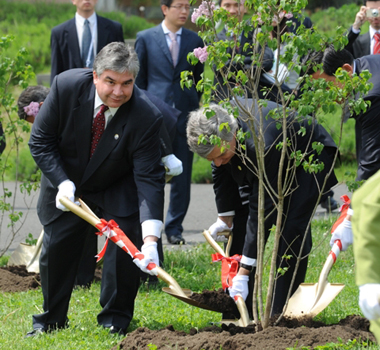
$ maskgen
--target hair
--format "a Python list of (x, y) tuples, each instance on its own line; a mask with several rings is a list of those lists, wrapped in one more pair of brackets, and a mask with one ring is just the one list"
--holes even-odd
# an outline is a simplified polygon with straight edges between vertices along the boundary
[(337, 69), (341, 67), (345, 64), (353, 64), (354, 59), (351, 53), (345, 49), (343, 49), (338, 51), (337, 52), (333, 46), (328, 46), (324, 51), (314, 52), (310, 52), (304, 60), (304, 62), (311, 61), (311, 66), (306, 73), (310, 74), (314, 73), (313, 67), (317, 65), (322, 64), (323, 72), (330, 76), (332, 76), (336, 73)]
[(123, 73), (128, 72), (132, 74), (135, 79), (139, 71), (139, 62), (138, 57), (134, 49), (130, 45), (126, 45), (120, 42), (114, 42), (105, 46), (97, 55), (94, 60), (93, 69), (99, 77), (105, 70), (111, 70), (118, 73)]
[[(229, 114), (226, 109), (216, 104), (212, 104), (207, 108), (202, 107), (190, 113), (187, 125), (187, 140), (190, 150), (202, 157), (205, 158), (211, 153), (215, 146), (215, 145), (210, 142), (210, 137), (213, 135), (220, 137), (223, 141), (230, 142), (233, 138), (238, 127), (237, 121), (234, 116)], [(202, 134), (207, 139), (206, 143), (198, 143), (199, 137)], [(205, 113), (210, 110), (216, 113), (208, 119)], [(224, 123), (228, 123), (230, 130), (224, 127), (220, 130), (220, 125)]]
[(20, 119), (26, 119), (27, 115), (24, 110), (24, 107), (28, 106), (32, 102), (39, 102), (37, 103), (43, 102), (46, 98), (50, 90), (50, 89), (46, 87), (41, 85), (36, 85), (38, 86), (30, 86), (25, 89), (20, 95), (17, 102), (18, 108), (18, 115)]
[(160, 0), (160, 4), (161, 6), (164, 5), (168, 7), (170, 7), (173, 2), (173, 0)]

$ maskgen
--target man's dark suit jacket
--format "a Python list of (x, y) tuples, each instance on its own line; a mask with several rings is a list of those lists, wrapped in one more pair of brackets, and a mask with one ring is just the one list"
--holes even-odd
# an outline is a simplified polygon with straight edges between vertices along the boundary
[[(176, 67), (173, 67), (172, 59), (161, 24), (154, 27), (137, 33), (135, 48), (139, 58), (140, 64), (140, 70), (136, 80), (136, 85), (140, 88), (148, 91), (170, 105), (178, 109), (183, 113), (178, 117), (177, 130), (180, 134), (185, 135), (187, 118), (189, 112), (198, 108), (201, 94), (197, 92), (194, 85), (201, 79), (201, 74), (203, 71), (203, 64), (191, 65), (186, 58), (188, 53), (193, 51), (195, 48), (204, 46), (202, 39), (195, 33), (182, 27), (179, 57)], [(181, 76), (181, 72), (186, 70), (193, 72), (193, 76), (195, 83), (190, 89), (186, 88), (182, 89), (180, 85)]]
[(370, 55), (371, 54), (370, 50), (371, 44), (370, 33), (368, 32), (362, 35), (353, 33), (352, 28), (351, 26), (347, 34), (348, 42), (348, 43), (345, 48), (346, 49), (355, 57), (353, 58), (359, 58), (366, 55)]
[[(53, 28), (51, 32), (51, 84), (52, 84), (54, 77), (58, 74), (69, 69), (76, 68), (83, 68), (76, 27), (75, 18), (73, 18)], [(97, 53), (106, 45), (112, 42), (124, 42), (123, 32), (121, 24), (103, 17), (97, 15), (97, 30), (98, 34)]]
[(93, 119), (95, 92), (92, 69), (77, 69), (67, 71), (57, 76), (33, 126), (29, 144), (32, 155), (44, 175), (41, 184), (41, 190), (37, 207), (39, 217), (42, 224), (47, 225), (64, 212), (55, 208), (55, 200), (58, 184), (67, 179), (73, 181), (76, 187), (76, 196), (82, 196), (112, 215), (124, 218), (140, 211), (140, 222), (150, 219), (163, 220), (164, 176), (165, 171), (160, 161), (161, 160), (159, 133), (163, 117), (146, 96), (135, 86), (131, 99), (120, 107), (107, 126), (94, 154), (90, 161), (91, 128)]
[[(309, 211), (310, 206), (314, 207), (319, 193), (319, 189), (323, 182), (327, 173), (331, 168), (332, 162), (337, 148), (331, 137), (322, 126), (314, 122), (309, 124), (308, 119), (296, 120), (289, 117), (288, 138), (295, 149), (304, 152), (314, 153), (311, 148), (311, 143), (315, 141), (320, 142), (325, 146), (321, 154), (313, 156), (325, 164), (324, 170), (316, 174), (307, 174), (301, 165), (297, 167), (295, 178), (292, 184), (293, 192), (291, 201), (286, 201), (284, 212), (293, 215), (301, 216)], [(243, 254), (251, 258), (257, 258), (257, 222), (259, 206), (258, 201), (258, 179), (251, 170), (252, 166), (247, 161), (244, 165), (239, 156), (235, 155), (228, 164), (217, 167), (213, 166), (213, 172), (214, 188), (218, 213), (228, 212), (240, 207), (242, 200), (238, 190), (244, 185), (249, 196), (249, 207), (250, 215), (249, 220), (256, 224), (247, 226), (247, 234)], [(277, 194), (277, 185), (281, 152), (275, 148), (282, 139), (282, 129), (277, 127), (277, 123), (271, 118), (267, 116), (270, 110), (277, 108), (278, 104), (268, 101), (268, 106), (263, 109), (263, 123), (265, 150), (265, 167), (269, 183)], [(246, 156), (256, 165), (256, 152), (252, 136), (245, 141), (246, 149)], [(266, 194), (265, 201), (265, 214), (268, 215), (273, 209), (273, 200)], [(325, 192), (338, 182), (333, 173), (329, 178), (325, 188)], [(251, 131), (246, 123), (239, 119), (239, 126), (245, 132)], [(298, 132), (301, 126), (305, 127), (306, 135), (302, 137)], [(259, 112), (255, 116), (257, 124), (259, 119)], [(289, 165), (285, 161), (285, 168)], [(256, 104), (256, 112), (259, 109)], [(296, 222), (291, 223), (297, 226)], [(292, 160), (287, 162), (291, 164)]]
[(358, 115), (354, 115), (356, 122), (355, 126), (356, 138), (356, 152), (358, 164), (357, 180), (366, 180), (380, 169), (380, 55), (369, 55), (354, 60), (356, 68), (355, 73), (360, 74), (363, 70), (367, 70), (373, 75), (369, 81), (373, 84), (373, 87), (364, 99), (371, 102), (371, 106), (367, 108), (367, 111)]

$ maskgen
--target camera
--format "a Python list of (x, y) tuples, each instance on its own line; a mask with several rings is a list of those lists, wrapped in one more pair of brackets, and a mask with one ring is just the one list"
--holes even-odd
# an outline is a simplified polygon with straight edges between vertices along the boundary
[(379, 17), (379, 10), (377, 9), (368, 9), (366, 12), (366, 17), (368, 18)]

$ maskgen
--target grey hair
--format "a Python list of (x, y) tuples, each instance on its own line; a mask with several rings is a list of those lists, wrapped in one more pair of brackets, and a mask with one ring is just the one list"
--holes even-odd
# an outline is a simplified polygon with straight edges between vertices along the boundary
[[(205, 158), (211, 153), (215, 146), (215, 144), (210, 143), (210, 137), (213, 135), (220, 137), (222, 141), (230, 142), (234, 137), (235, 133), (238, 128), (238, 124), (234, 116), (229, 114), (227, 110), (220, 106), (212, 103), (207, 109), (203, 107), (190, 113), (187, 125), (187, 140), (190, 150), (202, 157)], [(206, 113), (209, 109), (216, 113), (211, 117), (207, 118)], [(220, 130), (220, 125), (224, 123), (228, 123), (230, 130), (225, 127)], [(206, 138), (206, 143), (199, 142), (200, 135), (202, 135)]]
[(30, 86), (25, 89), (20, 95), (17, 102), (18, 110), (18, 115), (20, 119), (26, 119), (27, 115), (25, 111), (24, 112), (24, 107), (28, 106), (31, 102), (38, 102), (36, 103), (44, 102), (50, 90), (50, 89), (44, 86), (40, 85), (35, 85), (37, 86)]
[(128, 72), (132, 74), (135, 79), (140, 69), (138, 57), (134, 49), (129, 45), (119, 42), (114, 42), (105, 46), (97, 55), (94, 61), (93, 69), (99, 77), (105, 70), (111, 70), (118, 73), (123, 73)]

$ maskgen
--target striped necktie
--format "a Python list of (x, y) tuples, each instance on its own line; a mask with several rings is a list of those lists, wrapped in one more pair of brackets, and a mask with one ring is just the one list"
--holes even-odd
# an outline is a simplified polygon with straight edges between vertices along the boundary
[(375, 33), (374, 35), (375, 43), (373, 51), (373, 54), (380, 54), (380, 33)]

